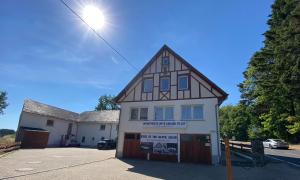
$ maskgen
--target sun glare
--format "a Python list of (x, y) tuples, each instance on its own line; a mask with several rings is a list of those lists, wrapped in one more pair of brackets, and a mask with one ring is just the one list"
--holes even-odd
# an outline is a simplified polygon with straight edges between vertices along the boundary
[(96, 30), (103, 28), (103, 27), (105, 23), (105, 19), (103, 14), (96, 6), (90, 5), (88, 5), (84, 7), (83, 12), (83, 18), (89, 26)]

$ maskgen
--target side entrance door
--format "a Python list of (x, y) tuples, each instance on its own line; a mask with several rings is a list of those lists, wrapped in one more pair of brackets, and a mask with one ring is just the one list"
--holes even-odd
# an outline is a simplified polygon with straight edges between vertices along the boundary
[(206, 164), (211, 164), (211, 150), (210, 135), (190, 134), (182, 134), (180, 137), (180, 152), (181, 150), (180, 156), (181, 162), (201, 163)]

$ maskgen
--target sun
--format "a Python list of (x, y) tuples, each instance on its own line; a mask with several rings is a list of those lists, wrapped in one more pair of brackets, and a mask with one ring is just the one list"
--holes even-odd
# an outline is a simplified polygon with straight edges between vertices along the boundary
[(89, 26), (90, 26), (95, 30), (102, 29), (105, 23), (105, 18), (103, 14), (96, 6), (92, 5), (88, 5), (83, 8), (83, 18)]

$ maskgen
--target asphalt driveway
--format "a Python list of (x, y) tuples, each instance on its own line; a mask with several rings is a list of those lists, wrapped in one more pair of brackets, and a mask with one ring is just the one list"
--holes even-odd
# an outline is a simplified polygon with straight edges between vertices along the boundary
[[(115, 150), (102, 150), (78, 148), (49, 148), (47, 149), (19, 150), (0, 158), (0, 179), (47, 179), (61, 179), (65, 180), (72, 179), (145, 179), (187, 179), (191, 180), (196, 179), (226, 179), (226, 170), (224, 166), (210, 166), (195, 164), (183, 164), (153, 161), (137, 160), (120, 160), (114, 158)], [(259, 180), (266, 179), (278, 180), (281, 179), (298, 179), (300, 176), (300, 169), (289, 165), (285, 163), (275, 162), (277, 163), (270, 163), (266, 166), (261, 168), (251, 168), (233, 167), (234, 179), (248, 180), (253, 179)]]
[(300, 168), (300, 150), (290, 149), (273, 149), (265, 148), (265, 153), (267, 156), (276, 160), (282, 161), (290, 164)]

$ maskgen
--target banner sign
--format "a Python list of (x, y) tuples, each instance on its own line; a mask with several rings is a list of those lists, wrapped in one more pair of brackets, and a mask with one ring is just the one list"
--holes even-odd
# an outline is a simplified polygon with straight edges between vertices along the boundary
[(183, 121), (143, 121), (143, 127), (146, 128), (151, 128), (155, 127), (160, 128), (186, 128), (187, 124), (187, 122)]
[(177, 134), (156, 133), (155, 133), (142, 133), (140, 139), (142, 152), (143, 151), (151, 153), (160, 154), (173, 155), (177, 155), (178, 147), (178, 138)]

